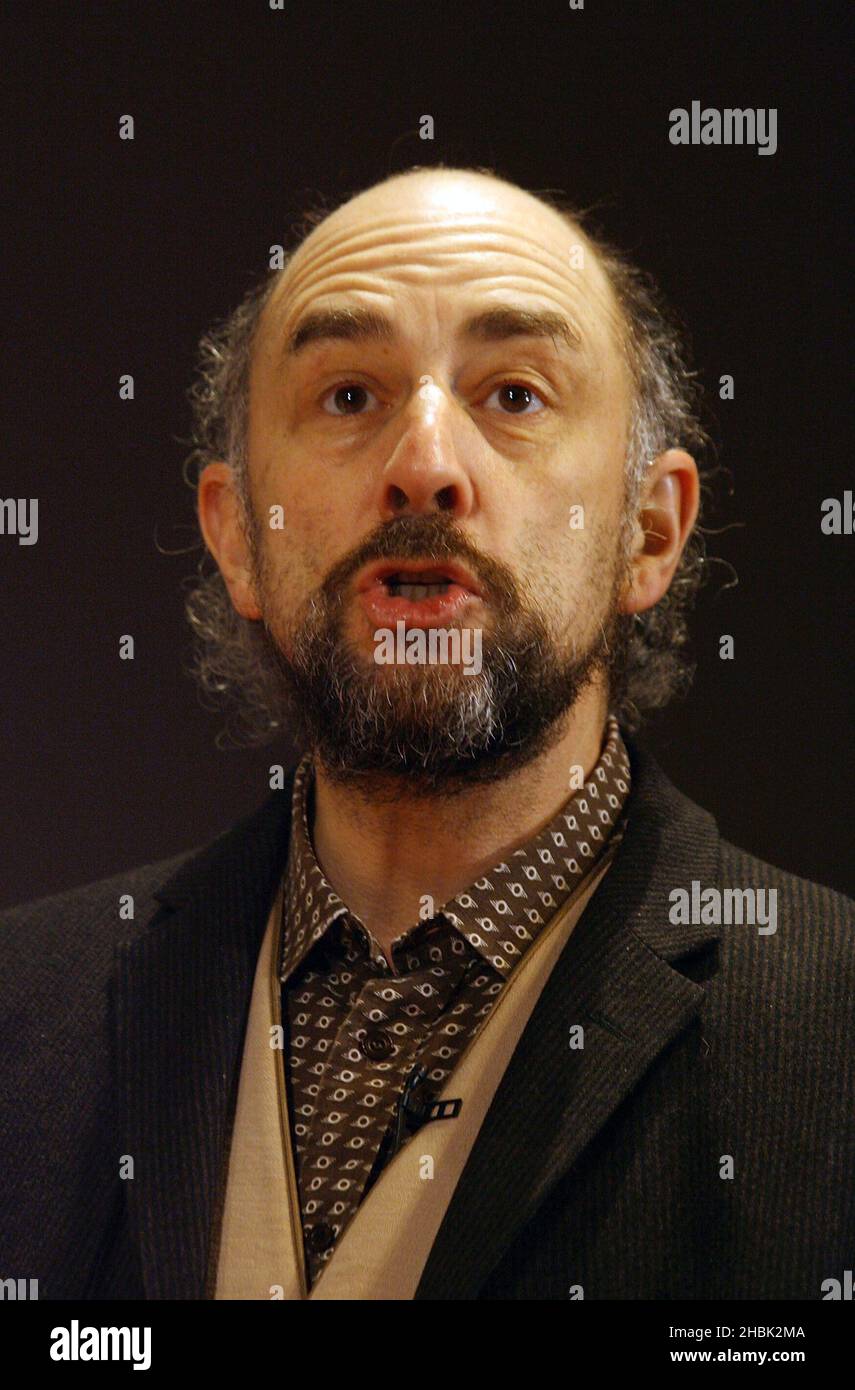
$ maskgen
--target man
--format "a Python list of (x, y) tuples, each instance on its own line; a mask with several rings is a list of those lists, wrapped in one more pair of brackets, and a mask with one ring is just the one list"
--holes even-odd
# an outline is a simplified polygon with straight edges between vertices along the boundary
[(322, 218), (204, 349), (197, 390), (198, 519), (215, 566), (188, 599), (203, 687), (234, 698), (245, 737), (294, 739), (299, 760), (257, 812), (202, 850), (4, 914), (3, 1276), (35, 1278), (45, 1298), (819, 1299), (850, 1263), (855, 1246), (851, 1034), (853, 955), (848, 901), (751, 858), (720, 839), (713, 818), (680, 795), (631, 736), (643, 710), (663, 704), (682, 679), (686, 608), (698, 583), (699, 427), (681, 346), (645, 280), (563, 210), (483, 171), (437, 168), (392, 177)]

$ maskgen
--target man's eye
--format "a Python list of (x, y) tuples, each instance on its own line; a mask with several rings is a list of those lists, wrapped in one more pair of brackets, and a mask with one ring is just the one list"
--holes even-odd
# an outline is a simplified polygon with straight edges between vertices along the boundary
[(322, 407), (326, 413), (336, 416), (356, 415), (364, 413), (364, 407), (370, 398), (377, 404), (377, 398), (365, 387), (357, 383), (346, 383), (338, 386), (328, 393), (322, 403)]
[(539, 408), (535, 404), (537, 401), (542, 408), (545, 404), (537, 393), (530, 388), (520, 383), (507, 382), (495, 389), (484, 403), (488, 406), (494, 398), (498, 398), (499, 408), (505, 413), (517, 415), (539, 413)]

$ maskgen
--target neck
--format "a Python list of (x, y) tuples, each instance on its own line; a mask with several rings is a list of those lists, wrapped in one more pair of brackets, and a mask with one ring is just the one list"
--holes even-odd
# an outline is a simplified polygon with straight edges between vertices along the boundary
[[(585, 690), (565, 722), (560, 738), (545, 753), (499, 782), (470, 788), (445, 801), (408, 795), (405, 777), (401, 779), (400, 796), (372, 801), (369, 788), (354, 789), (331, 780), (316, 760), (312, 840), (320, 867), (341, 898), (389, 954), (390, 943), (405, 930), (432, 913), (537, 834), (553, 818), (573, 793), (571, 769), (580, 766), (586, 779), (599, 759), (607, 710), (605, 695), (594, 683)], [(433, 901), (425, 912), (425, 896)]]

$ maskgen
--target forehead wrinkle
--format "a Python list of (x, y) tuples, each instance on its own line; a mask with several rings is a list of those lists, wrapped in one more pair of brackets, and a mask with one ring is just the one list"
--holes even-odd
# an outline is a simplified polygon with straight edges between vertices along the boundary
[[(512, 295), (509, 299), (492, 301), (485, 306), (464, 305), (462, 311), (466, 316), (458, 326), (456, 336), (461, 339), (470, 338), (489, 344), (525, 337), (551, 339), (554, 350), (568, 349), (576, 357), (585, 346), (573, 319), (564, 310), (524, 303)], [(280, 353), (281, 365), (311, 344), (332, 341), (393, 343), (400, 337), (394, 318), (357, 304), (353, 305), (340, 298), (320, 308), (311, 307), (297, 319), (295, 328), (284, 338)]]
[[(498, 225), (495, 219), (468, 218), (456, 217), (451, 227), (447, 219), (417, 219), (410, 223), (392, 217), (377, 220), (371, 228), (347, 228), (342, 245), (341, 232), (333, 228), (324, 234), (317, 228), (295, 253), (291, 263), (282, 274), (291, 271), (291, 278), (299, 282), (301, 275), (323, 267), (327, 261), (361, 254), (382, 246), (387, 252), (396, 240), (401, 244), (401, 254), (424, 261), (466, 253), (477, 254), (491, 250), (497, 253), (513, 254), (513, 243), (523, 242), (527, 252), (537, 251), (547, 263), (551, 261), (561, 273), (569, 269), (562, 258), (545, 243), (513, 224)], [(433, 230), (441, 236), (443, 245), (437, 250), (437, 236), (419, 238), (418, 234), (426, 231), (426, 220), (433, 224)], [(572, 231), (568, 225), (565, 234), (569, 237)], [(312, 246), (315, 236), (319, 240)]]
[[(388, 298), (389, 282), (416, 287), (429, 280), (433, 270), (447, 266), (446, 287), (487, 277), (492, 288), (550, 299), (549, 291), (556, 295), (560, 309), (582, 335), (584, 347), (589, 348), (592, 325), (595, 339), (600, 326), (618, 354), (624, 371), (629, 372), (626, 323), (608, 277), (599, 263), (597, 253), (581, 228), (561, 220), (569, 246), (581, 241), (587, 253), (584, 272), (577, 270), (539, 240), (522, 237), (518, 225), (481, 216), (455, 216), (452, 233), (442, 215), (403, 222), (398, 214), (373, 218), (371, 227), (347, 226), (343, 247), (339, 228), (320, 224), (300, 246), (280, 273), (280, 281), (263, 313), (279, 343), (275, 355), (287, 357), (287, 344), (300, 317), (315, 302), (351, 292), (375, 298)], [(433, 224), (443, 243), (438, 247), (436, 236), (424, 235), (390, 250), (388, 229), (424, 234), (426, 221)], [(484, 264), (484, 256), (502, 261), (502, 272)], [(378, 247), (385, 251), (382, 267), (371, 263)], [(532, 275), (532, 260), (543, 276)]]
[[(454, 334), (460, 340), (469, 338), (487, 345), (509, 342), (526, 336), (552, 342), (553, 349), (561, 356), (572, 356), (577, 364), (590, 356), (589, 335), (578, 328), (578, 317), (564, 307), (521, 299), (519, 285), (515, 282), (504, 297), (489, 300), (479, 305), (469, 301), (460, 306), (460, 318)], [(304, 312), (296, 316), (290, 330), (281, 336), (274, 350), (278, 364), (284, 369), (300, 355), (293, 348), (295, 337), (317, 311), (322, 314), (326, 310), (346, 320), (351, 310), (364, 311), (370, 326), (366, 332), (320, 334), (318, 346), (328, 346), (332, 341), (393, 344), (401, 340), (401, 332), (394, 315), (381, 311), (376, 317), (376, 331), (372, 331), (372, 310), (348, 298), (346, 289), (343, 295), (330, 294), (329, 299), (310, 301)], [(504, 315), (553, 315), (561, 321), (550, 334), (534, 324), (528, 335), (524, 322), (512, 332), (491, 331), (490, 317), (498, 327)], [(304, 350), (308, 351), (313, 346), (311, 340)], [(491, 285), (496, 286), (496, 280), (491, 278)]]
[[(553, 285), (577, 281), (581, 277), (556, 252), (528, 232), (521, 233), (518, 225), (474, 216), (455, 216), (453, 230), (449, 231), (448, 219), (439, 216), (403, 222), (398, 215), (376, 217), (370, 227), (349, 227), (345, 229), (343, 244), (340, 227), (322, 224), (298, 247), (281, 273), (281, 282), (272, 296), (272, 303), (286, 315), (289, 297), (295, 299), (332, 263), (345, 261), (356, 274), (363, 267), (364, 259), (381, 246), (386, 254), (386, 265), (394, 265), (399, 269), (409, 263), (418, 262), (413, 267), (414, 279), (427, 268), (467, 256), (480, 259), (485, 253), (531, 260), (540, 265)], [(589, 250), (588, 260), (596, 266), (595, 278), (604, 278), (593, 249), (580, 229), (575, 234), (585, 240)], [(394, 230), (399, 241), (413, 233), (394, 253), (390, 252), (390, 232)], [(442, 245), (437, 247), (437, 237), (423, 236), (427, 220), (442, 237)], [(569, 240), (575, 233), (568, 224), (565, 233)], [(590, 283), (594, 277), (585, 274), (585, 281)], [(519, 249), (522, 240), (526, 251)]]

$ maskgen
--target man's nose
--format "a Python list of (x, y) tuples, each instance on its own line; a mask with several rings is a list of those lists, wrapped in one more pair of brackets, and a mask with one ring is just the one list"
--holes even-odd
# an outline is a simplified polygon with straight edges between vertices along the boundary
[(470, 511), (475, 498), (472, 481), (455, 445), (453, 418), (455, 403), (430, 375), (423, 375), (405, 410), (403, 430), (379, 480), (379, 509), (384, 520), (408, 513), (418, 514), (445, 510), (459, 517)]

